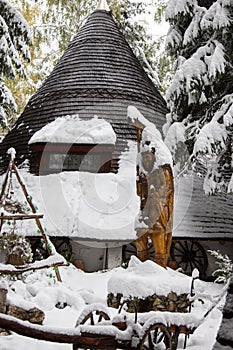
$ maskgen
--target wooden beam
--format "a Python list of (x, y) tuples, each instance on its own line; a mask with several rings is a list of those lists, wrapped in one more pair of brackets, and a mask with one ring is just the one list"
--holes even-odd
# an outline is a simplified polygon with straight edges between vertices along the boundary
[(14, 317), (3, 314), (0, 313), (0, 327), (17, 333), (18, 334), (35, 339), (53, 342), (60, 343), (79, 344), (80, 347), (98, 348), (100, 347), (106, 349), (113, 349), (118, 347), (117, 342), (113, 336), (104, 335), (98, 334), (85, 334), (81, 335), (79, 328), (69, 329), (61, 329), (31, 324), (26, 321), (22, 321)]
[(11, 215), (1, 215), (0, 218), (2, 220), (19, 220), (36, 219), (43, 218), (44, 215), (42, 214), (13, 214)]
[(46, 265), (37, 266), (34, 264), (26, 266), (19, 266), (14, 268), (16, 269), (0, 269), (0, 274), (12, 274), (12, 275), (16, 274), (20, 274), (25, 272), (39, 270), (47, 268), (56, 268), (60, 266), (68, 266), (68, 264), (64, 264), (64, 262), (60, 262), (50, 265)]

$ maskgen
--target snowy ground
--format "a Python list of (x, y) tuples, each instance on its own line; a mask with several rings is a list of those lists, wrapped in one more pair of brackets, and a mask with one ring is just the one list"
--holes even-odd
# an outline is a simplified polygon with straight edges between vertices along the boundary
[[(86, 273), (71, 266), (60, 268), (63, 283), (58, 283), (53, 275), (52, 270), (40, 271), (28, 274), (24, 281), (19, 280), (12, 282), (7, 281), (8, 287), (11, 287), (8, 293), (8, 302), (28, 309), (34, 306), (41, 308), (45, 312), (46, 316), (43, 326), (47, 327), (60, 327), (70, 329), (74, 327), (79, 316), (86, 304), (99, 303), (106, 305), (106, 296), (109, 288), (112, 288), (114, 279), (117, 280), (116, 276), (125, 276), (126, 270), (118, 268), (108, 271), (92, 273)], [(222, 316), (221, 309), (224, 301), (223, 298), (216, 308), (212, 310), (208, 316), (188, 340), (187, 350), (211, 350), (213, 346)], [(44, 342), (23, 337), (16, 334), (11, 334), (13, 335), (0, 337), (0, 350), (15, 350), (27, 348), (34, 350), (71, 350), (73, 345)], [(198, 306), (193, 308), (193, 314), (194, 318), (200, 318), (210, 306), (216, 295), (220, 295), (224, 286), (197, 280), (195, 289), (197, 294), (204, 300), (204, 305), (197, 301)], [(168, 269), (162, 284), (166, 284), (169, 279), (178, 285), (183, 281), (182, 285), (191, 284), (191, 279), (178, 272)], [(153, 267), (150, 261), (148, 264), (144, 263), (137, 264), (137, 272), (133, 277), (137, 280), (137, 273), (142, 277), (148, 276), (148, 282), (151, 278), (153, 273), (157, 270), (161, 275), (161, 268)], [(183, 336), (181, 336), (178, 349), (183, 349)], [(58, 303), (68, 305), (62, 309), (55, 307)], [(111, 316), (117, 313), (116, 309), (110, 309)], [(135, 283), (135, 293), (137, 293), (137, 283)], [(107, 284), (110, 278), (112, 283)]]

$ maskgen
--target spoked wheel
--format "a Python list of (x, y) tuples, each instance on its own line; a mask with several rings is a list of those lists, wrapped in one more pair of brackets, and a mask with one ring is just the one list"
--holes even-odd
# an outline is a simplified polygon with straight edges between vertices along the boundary
[(50, 238), (55, 247), (57, 252), (63, 256), (67, 261), (70, 261), (72, 254), (72, 246), (70, 242), (70, 239), (66, 237), (58, 237), (60, 238), (55, 237), (54, 238)]
[[(76, 327), (78, 327), (80, 325), (96, 325), (104, 319), (105, 320), (110, 320), (110, 318), (108, 314), (103, 310), (102, 311), (100, 307), (98, 310), (93, 310), (89, 312), (84, 316), (79, 317), (76, 323)], [(73, 350), (76, 350), (83, 349), (80, 345), (76, 344), (73, 344)], [(92, 350), (92, 348), (87, 348), (90, 350)]]
[[(123, 263), (128, 264), (129, 261), (132, 255), (137, 256), (137, 251), (136, 244), (133, 242), (132, 242), (124, 246), (123, 247), (123, 254), (122, 252)], [(153, 260), (154, 260), (154, 248), (152, 243), (148, 238), (148, 245), (150, 253), (150, 259)]]
[(171, 256), (183, 270), (187, 274), (191, 275), (194, 268), (197, 268), (199, 271), (201, 276), (205, 276), (208, 263), (208, 259), (205, 250), (199, 242), (191, 240), (181, 240), (179, 241), (173, 241), (171, 248)]
[(161, 324), (157, 323), (159, 324), (152, 325), (146, 332), (141, 342), (139, 350), (172, 350), (172, 337), (169, 331), (165, 325)]
[(110, 318), (108, 314), (107, 314), (103, 311), (96, 310), (89, 313), (81, 320), (76, 322), (76, 328), (79, 325), (85, 325), (83, 324), (90, 325), (95, 325), (100, 322), (104, 319), (105, 320), (110, 320)]

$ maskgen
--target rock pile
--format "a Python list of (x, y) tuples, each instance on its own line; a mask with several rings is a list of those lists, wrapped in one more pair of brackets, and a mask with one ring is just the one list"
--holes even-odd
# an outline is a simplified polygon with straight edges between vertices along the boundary
[(45, 316), (44, 312), (39, 309), (36, 307), (26, 310), (20, 307), (14, 305), (10, 305), (7, 307), (7, 311), (6, 313), (11, 316), (15, 317), (22, 320), (28, 321), (35, 324), (42, 324), (44, 320)]
[[(146, 297), (143, 299), (136, 297), (129, 298), (126, 302), (127, 310), (129, 312), (135, 312), (134, 304), (136, 307), (138, 312), (160, 311), (179, 312), (183, 313), (187, 312), (190, 304), (190, 300), (189, 299), (188, 294), (184, 294), (178, 295), (174, 292), (170, 292), (167, 296), (163, 296), (154, 294)], [(107, 302), (109, 307), (119, 308), (122, 302), (124, 302), (125, 300), (122, 294), (118, 292), (115, 296), (113, 293), (109, 293), (107, 298)]]

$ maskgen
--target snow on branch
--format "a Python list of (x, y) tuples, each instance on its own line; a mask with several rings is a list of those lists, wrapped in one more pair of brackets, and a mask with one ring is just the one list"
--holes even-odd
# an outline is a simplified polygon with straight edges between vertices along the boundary
[(165, 15), (165, 19), (167, 20), (172, 19), (181, 14), (191, 14), (193, 7), (194, 6), (198, 3), (197, 2), (196, 0), (170, 0), (168, 3)]
[(223, 28), (230, 25), (231, 21), (230, 20), (230, 13), (228, 7), (229, 5), (230, 7), (230, 1), (215, 1), (206, 12), (202, 19), (200, 24), (202, 29), (203, 30), (209, 28), (216, 29)]
[(182, 43), (182, 36), (180, 31), (177, 25), (172, 25), (169, 30), (168, 33), (165, 44), (166, 50), (168, 50), (168, 52), (171, 48), (178, 47), (176, 46), (180, 47)]
[(194, 39), (195, 39), (199, 36), (200, 32), (200, 20), (206, 12), (206, 9), (202, 7), (198, 6), (196, 6), (194, 13), (194, 15), (190, 24), (186, 30), (184, 34), (183, 41), (183, 45), (187, 45), (188, 43), (192, 43)]
[(199, 87), (206, 86), (210, 86), (218, 74), (224, 74), (227, 64), (225, 57), (225, 53), (223, 45), (216, 40), (208, 42), (206, 45), (200, 47), (190, 58), (186, 59), (183, 58), (182, 62), (175, 74), (172, 82), (167, 92), (167, 100), (171, 107), (173, 104), (173, 100), (176, 100), (184, 92), (187, 96), (189, 105), (197, 102), (201, 103), (206, 102), (205, 92)]
[(206, 56), (205, 59), (206, 64), (207, 63), (208, 69), (208, 73), (210, 80), (211, 78), (215, 79), (217, 75), (217, 74), (221, 74), (225, 72), (226, 64), (227, 64), (225, 59), (224, 57), (225, 53), (223, 45), (216, 40), (215, 39), (213, 43), (215, 47), (213, 48), (212, 55), (210, 56)]
[[(213, 119), (208, 124), (204, 125), (200, 132), (197, 136), (196, 142), (195, 142), (193, 154), (196, 155), (199, 153), (201, 153), (208, 154), (206, 153), (212, 154), (214, 145), (217, 145), (218, 148), (225, 148), (225, 142), (227, 137), (227, 133), (225, 127), (217, 121)], [(217, 153), (217, 150), (215, 146), (215, 150)]]
[(214, 156), (218, 153), (226, 149), (226, 141), (229, 133), (227, 129), (228, 127), (233, 125), (233, 95), (227, 95), (221, 100), (222, 104), (220, 108), (215, 113), (210, 122), (206, 123), (201, 129), (199, 133), (196, 137), (195, 145), (194, 146), (193, 155), (196, 156), (200, 153), (207, 153)]

